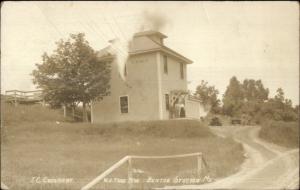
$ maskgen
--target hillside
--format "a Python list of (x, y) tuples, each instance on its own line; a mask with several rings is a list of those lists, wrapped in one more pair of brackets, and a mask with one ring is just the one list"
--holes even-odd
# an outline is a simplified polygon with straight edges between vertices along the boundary
[(299, 148), (299, 122), (297, 121), (292, 122), (276, 121), (269, 121), (262, 124), (262, 127), (259, 134), (260, 138), (272, 143), (278, 144), (278, 145), (290, 148)]
[[(73, 123), (64, 122), (59, 110), (52, 110), (39, 105), (14, 107), (6, 104), (3, 114), (2, 141), (2, 165), (1, 176), (6, 185), (13, 189), (51, 189), (56, 188), (74, 189), (84, 185), (120, 159), (127, 155), (167, 155), (197, 152), (203, 152), (210, 168), (206, 174), (213, 178), (225, 176), (237, 171), (244, 158), (242, 145), (237, 143), (230, 138), (220, 138), (211, 133), (208, 127), (195, 120), (146, 121), (142, 122), (130, 122), (103, 124)], [(176, 159), (158, 161), (145, 161), (135, 162), (134, 166), (144, 171), (150, 172), (152, 176), (161, 176), (168, 177), (181, 176), (190, 177), (195, 175), (196, 163), (196, 158)], [(65, 177), (74, 179), (72, 183), (63, 184), (43, 183), (30, 183), (34, 176), (53, 178)], [(113, 177), (125, 174), (122, 168), (111, 176)]]
[(64, 119), (62, 114), (62, 110), (57, 110), (47, 108), (49, 107), (44, 107), (39, 104), (29, 105), (23, 105), (21, 104), (17, 106), (17, 107), (8, 103), (5, 103), (4, 98), (6, 97), (2, 96), (1, 97), (1, 117), (2, 125), (6, 126), (7, 125), (17, 125), (22, 123), (31, 122), (52, 121), (63, 121)]

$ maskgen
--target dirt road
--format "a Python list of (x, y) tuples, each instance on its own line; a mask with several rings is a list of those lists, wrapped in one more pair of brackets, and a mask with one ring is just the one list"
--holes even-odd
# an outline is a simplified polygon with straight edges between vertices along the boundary
[(233, 175), (208, 184), (200, 185), (191, 185), (172, 187), (166, 187), (166, 189), (298, 189), (299, 185), (299, 149), (288, 149), (268, 143), (258, 138), (259, 127), (247, 126), (243, 126), (239, 127), (235, 126), (230, 126), (228, 127), (216, 127), (212, 128), (213, 132), (222, 137), (231, 136), (237, 141), (241, 142), (245, 148), (246, 154), (245, 153), (246, 159), (244, 163), (243, 163), (239, 172)]

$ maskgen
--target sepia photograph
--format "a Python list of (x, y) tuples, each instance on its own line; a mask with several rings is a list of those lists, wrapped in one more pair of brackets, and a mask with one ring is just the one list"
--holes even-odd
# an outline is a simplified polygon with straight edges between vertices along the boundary
[(84, 1), (2, 1), (1, 7), (1, 189), (6, 190), (140, 190), (263, 189), (282, 190), (299, 188), (299, 2), (285, 1)]

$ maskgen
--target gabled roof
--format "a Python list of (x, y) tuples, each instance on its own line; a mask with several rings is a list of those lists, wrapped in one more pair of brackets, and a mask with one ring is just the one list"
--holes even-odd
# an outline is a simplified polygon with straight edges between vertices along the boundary
[[(129, 55), (137, 55), (145, 53), (155, 52), (159, 51), (174, 57), (182, 61), (187, 64), (189, 64), (193, 63), (191, 60), (187, 58), (173, 50), (162, 44), (155, 41), (149, 37), (146, 36), (154, 35), (158, 35), (162, 38), (166, 38), (167, 36), (159, 32), (155, 31), (146, 31), (144, 32), (140, 32), (135, 34), (133, 39), (129, 47)], [(106, 58), (112, 58), (113, 56), (109, 51), (109, 46), (98, 52), (98, 56), (102, 59), (105, 57)], [(135, 37), (142, 37), (137, 39)]]
[(165, 46), (161, 46), (161, 47), (153, 49), (144, 50), (138, 51), (129, 52), (130, 55), (136, 55), (140, 54), (153, 52), (160, 51), (172, 56), (179, 59), (183, 61), (187, 64), (189, 64), (194, 63), (191, 60), (174, 51), (169, 48)]
[(109, 48), (111, 47), (108, 46), (98, 51), (97, 52), (97, 56), (100, 60), (105, 61), (110, 61), (115, 57), (109, 52)]
[[(151, 52), (156, 51), (161, 51), (172, 56), (182, 60), (186, 63), (189, 64), (194, 63), (189, 59), (187, 58), (173, 50), (162, 44), (155, 41), (150, 38), (148, 38), (150, 41), (156, 45), (155, 48), (143, 50), (141, 51), (130, 51), (129, 54), (131, 55), (135, 55), (135, 54)], [(154, 35), (160, 34), (164, 36), (166, 36), (162, 34), (162, 33), (154, 31), (145, 31), (147, 32), (136, 33), (141, 36), (142, 36), (146, 35), (143, 33), (150, 33)]]
[(145, 36), (156, 35), (162, 38), (167, 38), (167, 36), (157, 31), (149, 30), (150, 31), (146, 31), (135, 33), (134, 37)]
[(98, 51), (97, 52), (98, 57), (103, 57), (111, 55), (110, 56), (112, 55), (109, 50), (110, 46), (108, 46)]

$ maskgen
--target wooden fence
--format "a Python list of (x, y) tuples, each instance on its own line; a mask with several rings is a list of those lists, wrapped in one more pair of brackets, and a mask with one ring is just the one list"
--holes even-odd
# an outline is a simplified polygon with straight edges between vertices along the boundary
[(203, 169), (202, 166), (206, 167), (206, 169), (208, 169), (208, 165), (202, 154), (203, 153), (197, 152), (199, 153), (184, 154), (178, 155), (158, 156), (126, 156), (124, 157), (112, 166), (105, 171), (90, 182), (88, 184), (81, 188), (81, 190), (88, 190), (105, 178), (107, 176), (124, 164), (126, 163), (128, 164), (128, 168), (127, 173), (128, 171), (128, 189), (132, 189), (132, 185), (133, 185), (131, 180), (129, 180), (133, 178), (133, 174), (132, 163), (134, 159), (165, 159), (176, 158), (193, 157), (197, 157), (197, 172), (200, 177), (200, 175)]
[(10, 103), (14, 103), (16, 106), (18, 103), (23, 104), (29, 104), (34, 103), (43, 102), (42, 93), (42, 91), (40, 90), (29, 91), (11, 90), (7, 90), (9, 91), (5, 91), (5, 101)]

